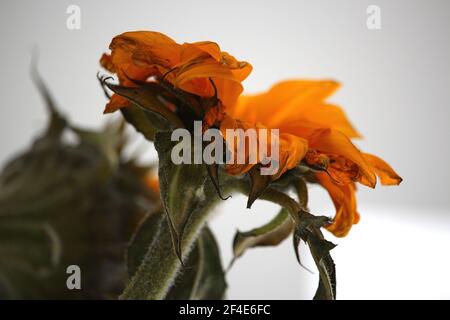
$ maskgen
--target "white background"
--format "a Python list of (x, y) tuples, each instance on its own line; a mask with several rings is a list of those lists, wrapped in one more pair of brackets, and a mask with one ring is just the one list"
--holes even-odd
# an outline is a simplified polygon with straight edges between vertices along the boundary
[[(0, 71), (0, 163), (28, 145), (33, 137), (46, 123), (42, 104), (29, 76), (30, 51), (38, 46), (40, 54), (40, 69), (63, 109), (74, 122), (98, 127), (108, 116), (101, 115), (105, 101), (95, 76), (100, 69), (97, 59), (106, 51), (112, 36), (128, 30), (156, 30), (167, 34), (179, 42), (213, 40), (238, 58), (253, 63), (254, 71), (245, 83), (247, 93), (266, 89), (274, 82), (288, 78), (332, 78), (342, 82), (343, 88), (330, 100), (343, 106), (351, 120), (364, 136), (364, 140), (356, 142), (362, 149), (381, 156), (393, 166), (405, 180), (400, 187), (378, 188), (374, 191), (361, 186), (358, 196), (361, 221), (346, 238), (334, 240), (340, 245), (332, 252), (338, 267), (338, 298), (450, 298), (449, 258), (450, 228), (449, 166), (450, 160), (449, 136), (450, 46), (450, 1), (322, 1), (175, 1), (22, 1), (2, 0), (0, 7), (0, 32), (1, 38)], [(229, 274), (229, 298), (310, 298), (315, 290), (317, 274), (311, 275), (296, 264), (290, 239), (277, 248), (253, 250), (239, 260)], [(231, 241), (236, 228), (244, 230), (264, 222), (276, 212), (276, 207), (263, 202), (257, 202), (252, 210), (245, 210), (245, 198), (236, 196), (219, 207), (211, 224), (218, 235), (225, 262), (229, 261), (231, 254)], [(317, 188), (312, 190), (311, 209), (316, 213), (331, 215), (334, 210), (325, 192)], [(371, 3), (381, 7), (382, 30), (371, 31), (366, 28), (366, 9)], [(66, 9), (71, 3), (81, 7), (81, 30), (67, 30), (66, 25)], [(147, 159), (154, 159), (155, 154), (148, 146)], [(305, 263), (313, 266), (305, 251)]]

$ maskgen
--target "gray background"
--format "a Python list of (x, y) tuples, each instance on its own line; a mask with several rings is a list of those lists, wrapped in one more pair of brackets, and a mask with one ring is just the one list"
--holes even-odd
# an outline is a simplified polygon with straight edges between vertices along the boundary
[[(254, 71), (244, 83), (247, 93), (267, 89), (274, 82), (288, 78), (334, 78), (344, 85), (330, 100), (343, 106), (351, 120), (365, 138), (357, 143), (362, 149), (385, 158), (405, 180), (400, 187), (369, 189), (361, 186), (358, 197), (362, 219), (347, 238), (336, 240), (340, 245), (334, 253), (338, 263), (341, 298), (450, 298), (448, 269), (450, 262), (445, 244), (450, 240), (449, 208), (450, 158), (449, 136), (450, 46), (450, 1), (360, 1), (225, 1), (18, 1), (2, 0), (0, 6), (1, 53), (0, 58), (0, 163), (29, 144), (33, 135), (45, 125), (45, 115), (41, 101), (29, 78), (30, 51), (38, 46), (40, 54), (39, 68), (66, 113), (76, 122), (98, 126), (108, 117), (101, 114), (105, 101), (95, 76), (100, 69), (98, 59), (107, 48), (112, 37), (124, 31), (144, 29), (160, 31), (180, 42), (212, 40), (237, 57), (253, 63)], [(308, 298), (314, 290), (316, 277), (299, 268), (294, 261), (290, 241), (286, 241), (280, 248), (255, 250), (239, 261), (229, 275), (229, 298)], [(246, 199), (237, 196), (220, 207), (212, 225), (218, 234), (226, 261), (231, 257), (230, 242), (236, 228), (243, 229), (264, 222), (277, 208), (262, 202), (249, 212), (244, 209)], [(381, 7), (382, 30), (374, 31), (366, 28), (366, 9), (371, 3)], [(318, 212), (329, 214), (334, 210), (323, 190), (314, 189), (311, 208)], [(66, 25), (66, 9), (71, 3), (81, 7), (81, 30), (67, 30)], [(155, 153), (150, 149), (145, 158), (154, 159)]]

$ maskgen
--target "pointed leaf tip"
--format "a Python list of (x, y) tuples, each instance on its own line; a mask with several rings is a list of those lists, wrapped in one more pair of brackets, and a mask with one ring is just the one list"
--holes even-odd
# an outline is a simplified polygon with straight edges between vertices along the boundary
[(232, 197), (231, 195), (224, 197), (221, 192), (219, 180), (218, 170), (219, 168), (218, 164), (209, 164), (211, 165), (206, 165), (207, 172), (210, 179), (217, 193), (217, 194), (221, 200), (227, 200)]
[(244, 254), (247, 249), (256, 247), (269, 246), (275, 246), (277, 245), (287, 238), (293, 229), (293, 221), (286, 209), (283, 208), (274, 218), (267, 223), (259, 227), (246, 232), (236, 232), (233, 242), (233, 251), (234, 257), (229, 267), (230, 269), (235, 260)]
[(250, 209), (252, 205), (257, 198), (261, 196), (261, 195), (271, 183), (272, 179), (271, 175), (261, 175), (260, 171), (258, 166), (253, 166), (248, 172), (250, 179), (250, 190), (247, 203), (247, 208)]

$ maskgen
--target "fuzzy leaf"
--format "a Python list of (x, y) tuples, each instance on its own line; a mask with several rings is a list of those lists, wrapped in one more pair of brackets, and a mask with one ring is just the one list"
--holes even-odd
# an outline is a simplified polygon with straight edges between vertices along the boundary
[(126, 252), (126, 257), (128, 269), (128, 274), (130, 278), (134, 275), (141, 264), (149, 247), (151, 246), (153, 241), (157, 241), (156, 237), (157, 237), (160, 226), (163, 219), (164, 221), (164, 216), (161, 212), (157, 212), (146, 217), (140, 224), (134, 234), (130, 242), (130, 244)]
[[(176, 300), (187, 300), (222, 299), (227, 286), (218, 248), (216, 241), (208, 227), (204, 227), (197, 239), (194, 247), (186, 259), (185, 266), (178, 273), (173, 285), (166, 294), (165, 299)], [(155, 262), (159, 268), (158, 262), (153, 260), (158, 256), (162, 254), (166, 256), (174, 255), (163, 251), (167, 249), (167, 243), (161, 244), (157, 244), (166, 236), (167, 226), (166, 216), (160, 212), (148, 216), (139, 227), (134, 236), (128, 249), (127, 254), (128, 272), (131, 279), (141, 266), (149, 263), (149, 259)], [(150, 278), (156, 278), (158, 272), (164, 272), (164, 270), (154, 270), (155, 274), (147, 276)], [(157, 283), (151, 282), (149, 286), (155, 286)]]
[(161, 117), (157, 114), (148, 111), (132, 103), (130, 106), (120, 109), (122, 114), (126, 121), (130, 124), (149, 141), (153, 141), (156, 131), (165, 131), (169, 129), (169, 124)]
[(318, 288), (314, 297), (315, 300), (336, 300), (336, 272), (335, 265), (331, 256), (329, 252), (333, 249), (336, 245), (324, 239), (321, 239), (317, 237), (311, 237), (308, 241), (308, 246), (309, 246), (320, 275), (319, 284)]
[(158, 153), (159, 159), (159, 177), (161, 197), (165, 211), (167, 215), (172, 236), (174, 247), (177, 255), (181, 262), (182, 254), (181, 250), (184, 231), (190, 217), (202, 204), (212, 201), (205, 196), (205, 187), (207, 179), (207, 174), (204, 166), (200, 164), (174, 164), (171, 158), (171, 152), (175, 143), (170, 140), (171, 134), (168, 132), (158, 132), (155, 137), (155, 147)]
[(216, 190), (217, 194), (221, 200), (226, 200), (232, 197), (231, 196), (231, 195), (224, 197), (221, 192), (219, 180), (219, 165), (217, 164), (211, 164), (209, 165), (205, 165), (208, 175)]
[(187, 263), (180, 276), (175, 280), (175, 284), (169, 292), (167, 299), (200, 300), (218, 300), (223, 298), (227, 287), (225, 276), (220, 257), (220, 252), (213, 234), (208, 227), (205, 227), (197, 240), (196, 246), (190, 255)]
[(191, 294), (191, 299), (203, 300), (208, 299), (206, 300), (223, 299), (227, 285), (225, 280), (225, 276), (221, 261), (219, 249), (214, 236), (209, 228), (205, 227), (198, 241), (199, 258), (198, 263), (198, 273), (196, 279), (195, 286)]
[(233, 250), (234, 256), (230, 268), (236, 259), (243, 255), (246, 250), (250, 248), (264, 246), (276, 246), (289, 236), (293, 229), (293, 223), (291, 217), (286, 209), (282, 209), (270, 222), (262, 226), (246, 232), (237, 232), (234, 238), (233, 245)]

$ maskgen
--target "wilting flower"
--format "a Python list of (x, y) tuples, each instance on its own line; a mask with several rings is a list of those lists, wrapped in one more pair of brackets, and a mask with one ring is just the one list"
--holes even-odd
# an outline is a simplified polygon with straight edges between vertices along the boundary
[[(263, 126), (272, 129), (280, 129), (280, 171), (276, 174), (276, 178), (286, 171), (295, 167), (302, 161), (317, 171), (315, 178), (329, 193), (335, 205), (337, 210), (333, 223), (328, 226), (328, 230), (338, 236), (345, 236), (353, 224), (358, 222), (359, 216), (356, 210), (355, 187), (354, 182), (358, 182), (371, 187), (375, 187), (377, 175), (383, 185), (392, 185), (401, 183), (401, 179), (389, 165), (381, 159), (373, 155), (362, 153), (353, 144), (350, 139), (359, 137), (358, 133), (349, 122), (340, 107), (326, 102), (327, 98), (340, 86), (335, 81), (314, 81), (292, 80), (278, 83), (265, 93), (255, 95), (241, 96), (236, 104), (227, 108), (227, 118), (221, 122), (221, 130), (236, 126), (245, 127)], [(227, 171), (232, 174), (241, 174), (250, 170), (251, 164), (229, 166)]]
[[(128, 87), (138, 86), (144, 82), (156, 83), (167, 91), (167, 86), (173, 87), (173, 95), (191, 94), (200, 99), (216, 98), (202, 114), (203, 128), (216, 127), (220, 129), (225, 140), (227, 129), (259, 129), (263, 128), (279, 130), (279, 152), (278, 171), (270, 177), (270, 181), (277, 180), (286, 172), (302, 164), (314, 170), (314, 179), (328, 191), (336, 207), (336, 214), (332, 222), (327, 228), (337, 236), (345, 236), (353, 225), (360, 219), (356, 209), (355, 182), (374, 188), (378, 177), (383, 185), (398, 185), (402, 180), (389, 165), (381, 159), (373, 155), (362, 153), (349, 139), (361, 137), (348, 120), (340, 107), (326, 101), (340, 86), (334, 81), (295, 80), (280, 82), (264, 93), (253, 95), (240, 95), (242, 91), (241, 83), (253, 69), (248, 62), (240, 62), (230, 55), (220, 51), (218, 44), (211, 42), (202, 42), (179, 44), (161, 33), (140, 31), (124, 33), (114, 38), (110, 46), (111, 55), (102, 55), (101, 64), (108, 70), (117, 74), (121, 85)], [(225, 171), (231, 175), (241, 175), (248, 172), (257, 165), (261, 165), (259, 158), (256, 164), (252, 162), (225, 164)], [(108, 104), (105, 111), (110, 112), (130, 104), (126, 99), (115, 94)], [(166, 101), (165, 108), (183, 118), (183, 115), (170, 102), (171, 98), (161, 94)], [(257, 151), (246, 148), (246, 160)]]
[[(201, 97), (212, 97), (217, 90), (217, 96), (224, 106), (233, 105), (243, 89), (241, 82), (251, 73), (252, 67), (248, 62), (239, 61), (226, 52), (222, 52), (217, 44), (213, 42), (200, 42), (179, 44), (165, 35), (157, 32), (142, 31), (127, 32), (115, 37), (110, 44), (111, 54), (104, 54), (100, 61), (101, 65), (109, 71), (118, 75), (120, 83), (125, 86), (133, 86), (138, 81), (145, 81), (152, 77), (165, 80), (176, 88)], [(106, 107), (105, 112), (111, 112), (128, 105), (128, 100), (115, 94)]]
[[(238, 191), (248, 195), (247, 208), (259, 197), (280, 205), (282, 209), (276, 217), (265, 225), (244, 233), (238, 232), (233, 242), (234, 259), (240, 256), (247, 248), (258, 246), (276, 245), (292, 233), (294, 247), (299, 261), (298, 248), (301, 240), (308, 244), (320, 275), (319, 285), (315, 299), (336, 299), (336, 271), (329, 251), (336, 246), (325, 239), (319, 228), (325, 227), (336, 236), (345, 236), (359, 219), (356, 206), (356, 182), (374, 188), (378, 178), (383, 185), (398, 185), (402, 180), (389, 165), (378, 157), (361, 152), (350, 140), (359, 136), (339, 106), (326, 101), (340, 85), (334, 81), (292, 80), (278, 83), (265, 93), (253, 95), (242, 95), (242, 82), (253, 69), (247, 62), (240, 62), (220, 49), (216, 43), (206, 42), (178, 44), (163, 34), (152, 32), (128, 32), (114, 38), (110, 46), (111, 55), (103, 55), (101, 63), (106, 69), (118, 75), (119, 85), (110, 84), (102, 78), (102, 84), (115, 93), (106, 107), (105, 113), (120, 109), (126, 120), (149, 140), (154, 141), (159, 160), (159, 188), (167, 224), (161, 224), (157, 235), (166, 239), (169, 232), (175, 255), (182, 261), (202, 226), (207, 213), (217, 199), (216, 193), (223, 199), (220, 181), (225, 192)], [(201, 166), (202, 153), (213, 150), (204, 141), (189, 141), (187, 151), (183, 150), (183, 155), (192, 156), (191, 146), (201, 161), (173, 161), (172, 152), (178, 149), (172, 140), (175, 132), (171, 129), (180, 129), (187, 137), (211, 134), (214, 138), (214, 161), (205, 161)], [(334, 220), (324, 216), (315, 216), (307, 211), (307, 192), (306, 181), (318, 183), (327, 190), (336, 208)], [(144, 281), (133, 281), (121, 297), (130, 298), (142, 297), (148, 283), (161, 286), (159, 290), (146, 293), (144, 297), (161, 298), (167, 282), (152, 278), (153, 271), (133, 276)], [(151, 254), (157, 262), (151, 268), (176, 272), (174, 259), (167, 258), (167, 248), (157, 247)], [(286, 192), (294, 188), (298, 199), (291, 198)], [(157, 180), (151, 180), (147, 183), (157, 189)], [(225, 165), (219, 166), (222, 162), (223, 156), (227, 158)], [(219, 278), (223, 281), (223, 273), (219, 272)], [(168, 243), (159, 239), (157, 243)]]

